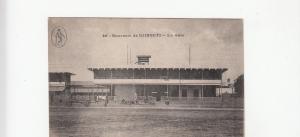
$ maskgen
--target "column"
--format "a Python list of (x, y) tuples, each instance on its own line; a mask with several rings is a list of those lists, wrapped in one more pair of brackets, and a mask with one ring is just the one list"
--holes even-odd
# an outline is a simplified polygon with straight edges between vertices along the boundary
[(168, 83), (167, 85), (167, 98), (169, 98), (169, 94), (168, 87)]
[(178, 97), (181, 98), (182, 97), (181, 88), (181, 80), (180, 67), (179, 69), (179, 88)]
[[(139, 96), (139, 95), (136, 90), (135, 85), (134, 81), (132, 84), (132, 90), (133, 88), (137, 96)], [(134, 79), (134, 68), (131, 70), (133, 71), (132, 75), (132, 79)]]
[(95, 94), (93, 89), (91, 87), (91, 90), (93, 95), (93, 99), (95, 102)]
[(204, 97), (204, 93), (203, 88), (204, 90), (203, 86), (205, 85), (201, 85), (201, 97)]
[[(110, 85), (110, 92), (112, 96), (112, 83)], [(112, 70), (111, 71), (111, 77), (110, 78), (112, 82)], [(106, 95), (107, 97), (107, 92)]]
[(143, 84), (143, 96), (146, 96), (145, 91), (145, 84)]
[[(169, 95), (168, 84), (167, 85), (167, 97), (169, 100)], [(167, 79), (169, 79), (169, 69), (167, 69)]]
[[(222, 79), (222, 72), (221, 75), (221, 80), (220, 89), (220, 93), (222, 93), (222, 82), (223, 84)], [(222, 97), (222, 96), (221, 95), (221, 97)]]
[[(146, 68), (144, 68), (144, 79), (146, 79)], [(144, 92), (144, 96), (146, 96), (147, 98), (145, 88), (145, 83), (144, 85), (144, 90), (143, 88)]]

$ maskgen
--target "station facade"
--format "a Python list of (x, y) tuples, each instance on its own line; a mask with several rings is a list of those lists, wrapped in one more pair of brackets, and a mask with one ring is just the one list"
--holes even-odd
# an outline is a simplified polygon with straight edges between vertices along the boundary
[(93, 72), (94, 78), (93, 83), (99, 85), (104, 86), (109, 88), (108, 96), (114, 96), (114, 100), (132, 100), (138, 97), (155, 97), (156, 101), (159, 101), (165, 99), (193, 99), (207, 97), (215, 97), (221, 94), (219, 88), (222, 84), (222, 75), (228, 68), (168, 68), (156, 67), (138, 66), (136, 67), (109, 67), (87, 68)]

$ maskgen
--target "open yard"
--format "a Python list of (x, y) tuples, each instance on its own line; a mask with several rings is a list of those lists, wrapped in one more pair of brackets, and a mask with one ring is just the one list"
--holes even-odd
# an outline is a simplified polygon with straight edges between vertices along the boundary
[(53, 107), (49, 109), (50, 115), (50, 137), (243, 137), (243, 110), (224, 110), (220, 109), (214, 110), (203, 110), (167, 109), (145, 108), (93, 108), (89, 107), (85, 108), (57, 108)]

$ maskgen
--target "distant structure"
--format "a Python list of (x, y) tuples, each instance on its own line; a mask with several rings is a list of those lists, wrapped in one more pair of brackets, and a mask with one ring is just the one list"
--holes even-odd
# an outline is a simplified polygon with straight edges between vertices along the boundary
[(217, 87), (217, 91), (221, 91), (219, 92), (218, 92), (217, 96), (222, 96), (222, 97), (226, 96), (230, 96), (234, 94), (234, 88), (233, 87), (229, 85), (224, 85), (226, 86), (223, 85), (219, 87)]
[(234, 81), (234, 85), (235, 91), (237, 95), (237, 96), (242, 97), (244, 97), (244, 75), (243, 74), (241, 75)]
[(71, 79), (71, 75), (75, 75), (75, 74), (68, 72), (50, 72), (49, 75), (49, 91), (53, 92), (54, 93), (62, 92), (63, 91), (68, 90), (70, 89)]
[(68, 96), (64, 93), (68, 93), (70, 92), (71, 76), (76, 74), (74, 74), (69, 72), (49, 72), (49, 103), (52, 104), (65, 104), (68, 99), (67, 100)]

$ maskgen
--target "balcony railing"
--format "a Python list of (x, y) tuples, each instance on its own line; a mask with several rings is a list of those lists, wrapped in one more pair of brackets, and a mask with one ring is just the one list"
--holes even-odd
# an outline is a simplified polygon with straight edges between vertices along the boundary
[(170, 79), (94, 79), (94, 83), (99, 84), (104, 84), (102, 85), (109, 84), (138, 84), (155, 85), (219, 85), (221, 84), (221, 80), (188, 80)]

